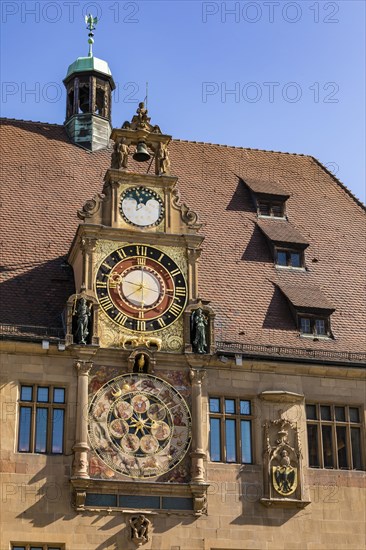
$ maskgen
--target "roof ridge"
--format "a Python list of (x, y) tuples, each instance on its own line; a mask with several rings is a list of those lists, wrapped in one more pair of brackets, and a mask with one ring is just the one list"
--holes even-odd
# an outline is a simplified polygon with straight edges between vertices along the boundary
[(279, 151), (264, 149), (245, 147), (233, 145), (224, 144), (207, 142), (191, 140), (181, 139), (177, 138), (173, 138), (172, 142), (173, 141), (206, 145), (217, 146), (227, 148), (238, 149), (248, 151), (254, 151), (279, 154), (289, 155), (312, 158), (311, 155), (300, 153), (281, 151)]
[(41, 121), (37, 121), (21, 119), (6, 117), (0, 117), (0, 122), (5, 121), (13, 121), (21, 123), (26, 123), (39, 124), (53, 126), (63, 127), (64, 125), (62, 124), (46, 122)]
[[(224, 148), (228, 148), (244, 150), (249, 151), (255, 151), (272, 153), (305, 157), (310, 157), (312, 156), (301, 153), (271, 150), (256, 148), (245, 147), (232, 145), (192, 140), (183, 139), (177, 138), (173, 138), (172, 142), (173, 141), (206, 145), (223, 147)], [(22, 123), (28, 123), (48, 125), (63, 127), (63, 124), (45, 122), (41, 121), (37, 121), (21, 119), (6, 117), (0, 117), (0, 121), (14, 121)]]

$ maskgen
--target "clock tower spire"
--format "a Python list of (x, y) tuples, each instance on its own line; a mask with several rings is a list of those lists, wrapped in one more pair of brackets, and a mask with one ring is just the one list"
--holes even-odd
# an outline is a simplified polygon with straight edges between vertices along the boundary
[(92, 151), (108, 147), (111, 130), (111, 94), (115, 87), (113, 77), (107, 62), (93, 55), (94, 31), (99, 20), (90, 14), (84, 18), (89, 32), (88, 39), (89, 49), (87, 57), (78, 57), (69, 67), (64, 82), (67, 93), (67, 99), (65, 128), (72, 142)]

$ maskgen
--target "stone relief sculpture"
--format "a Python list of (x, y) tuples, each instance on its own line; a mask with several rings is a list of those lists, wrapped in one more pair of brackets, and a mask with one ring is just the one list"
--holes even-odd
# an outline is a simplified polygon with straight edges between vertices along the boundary
[(150, 532), (151, 522), (142, 514), (138, 516), (131, 517), (129, 521), (130, 529), (130, 538), (138, 547), (146, 543), (150, 540)]
[(78, 300), (75, 313), (76, 319), (76, 323), (75, 338), (79, 344), (86, 345), (89, 334), (89, 321), (91, 314), (91, 310), (88, 305), (86, 299), (83, 297)]
[(191, 319), (192, 345), (193, 351), (199, 354), (203, 354), (207, 353), (207, 339), (206, 334), (208, 323), (207, 318), (203, 312), (202, 308), (198, 308), (192, 312)]
[(302, 482), (302, 453), (299, 433), (297, 424), (290, 421), (284, 418), (280, 418), (265, 423), (264, 428), (264, 474), (265, 498), (261, 499), (262, 504), (268, 506), (275, 504), (287, 503), (291, 502), (298, 507), (305, 507), (309, 502), (304, 500)]

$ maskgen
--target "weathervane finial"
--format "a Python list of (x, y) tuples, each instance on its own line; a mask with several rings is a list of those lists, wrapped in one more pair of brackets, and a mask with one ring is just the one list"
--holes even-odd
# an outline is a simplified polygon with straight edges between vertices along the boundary
[(94, 18), (92, 14), (89, 14), (85, 16), (85, 22), (87, 26), (86, 28), (90, 31), (88, 36), (89, 36), (88, 42), (89, 46), (89, 49), (88, 56), (91, 57), (93, 56), (92, 48), (94, 41), (94, 33), (91, 31), (95, 30), (96, 26), (98, 22), (98, 18), (96, 17)]

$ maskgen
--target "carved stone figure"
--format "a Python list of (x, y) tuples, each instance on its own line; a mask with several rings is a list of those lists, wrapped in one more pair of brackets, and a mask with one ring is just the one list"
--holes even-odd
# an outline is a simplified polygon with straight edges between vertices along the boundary
[(208, 321), (201, 308), (199, 308), (192, 312), (191, 321), (192, 339), (192, 343), (193, 349), (195, 353), (203, 354), (207, 353), (207, 347), (206, 328), (208, 324)]
[(87, 345), (87, 340), (89, 333), (88, 324), (89, 326), (89, 319), (91, 315), (90, 307), (89, 309), (86, 299), (82, 297), (78, 301), (76, 310), (75, 314), (76, 316), (76, 329), (75, 336), (79, 344)]
[(163, 143), (159, 143), (158, 146), (156, 158), (156, 172), (158, 175), (161, 174), (165, 174), (169, 175), (170, 173), (170, 162), (168, 150), (167, 151), (167, 146), (162, 144)]
[(141, 546), (150, 540), (150, 536), (149, 529), (150, 531), (151, 522), (143, 515), (138, 515), (140, 516), (131, 517), (129, 521), (131, 532), (130, 538), (137, 546)]
[(140, 128), (144, 128), (149, 123), (150, 119), (148, 116), (148, 111), (145, 107), (145, 106), (144, 102), (140, 102), (137, 111), (136, 110), (138, 120), (138, 124)]
[(123, 168), (126, 169), (128, 164), (128, 147), (125, 143), (123, 139), (115, 142), (113, 152), (111, 156), (111, 168), (115, 169), (119, 169)]

